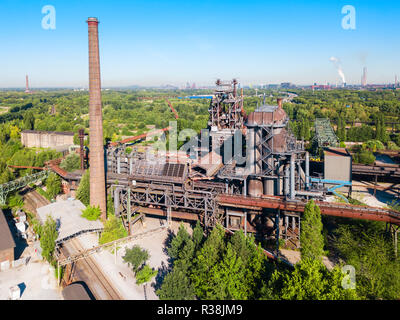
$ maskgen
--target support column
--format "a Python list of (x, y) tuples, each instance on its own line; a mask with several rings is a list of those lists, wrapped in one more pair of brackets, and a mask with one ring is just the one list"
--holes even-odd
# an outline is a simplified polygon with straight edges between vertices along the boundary
[[(120, 189), (118, 187), (114, 189), (114, 213), (116, 217), (119, 217), (120, 215), (119, 209), (120, 205), (119, 193)], [(129, 189), (127, 189), (127, 190), (129, 194)]]
[(245, 209), (244, 214), (244, 232), (247, 237), (247, 212)]
[(131, 206), (130, 195), (130, 191), (128, 188), (127, 201), (127, 210), (128, 226), (128, 230), (130, 236), (132, 234), (131, 217)]
[(289, 175), (289, 168), (286, 164), (285, 166), (285, 170), (284, 185), (284, 194), (286, 198), (289, 196), (289, 184), (290, 180)]
[(295, 157), (294, 159), (295, 155), (293, 154), (292, 153), (290, 160), (290, 199), (293, 200), (295, 199)]
[(276, 255), (279, 256), (279, 231), (280, 213), (280, 209), (278, 209), (277, 212), (275, 220), (276, 236)]
[(169, 205), (167, 208), (167, 224), (168, 228), (170, 227), (171, 223), (171, 208)]

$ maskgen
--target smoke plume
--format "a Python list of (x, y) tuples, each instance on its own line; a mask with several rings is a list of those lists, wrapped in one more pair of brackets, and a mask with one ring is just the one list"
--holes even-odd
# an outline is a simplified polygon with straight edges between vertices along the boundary
[(343, 83), (346, 83), (345, 76), (342, 69), (341, 64), (339, 59), (335, 57), (331, 57), (329, 60), (334, 63), (335, 66), (337, 70), (339, 75), (341, 78)]

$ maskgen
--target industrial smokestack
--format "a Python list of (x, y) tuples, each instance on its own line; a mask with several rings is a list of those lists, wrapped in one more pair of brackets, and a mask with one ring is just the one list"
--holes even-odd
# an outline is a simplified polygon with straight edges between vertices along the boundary
[(362, 81), (361, 82), (362, 86), (366, 86), (367, 84), (367, 69), (365, 66), (363, 69)]
[(29, 82), (28, 75), (26, 75), (26, 88), (25, 93), (30, 93), (29, 86)]
[(102, 213), (101, 217), (103, 221), (106, 220), (106, 200), (104, 156), (103, 136), (102, 117), (101, 83), (100, 78), (99, 44), (98, 37), (98, 22), (97, 18), (87, 18), (88, 28), (89, 52), (89, 118), (90, 160), (90, 206), (99, 206)]

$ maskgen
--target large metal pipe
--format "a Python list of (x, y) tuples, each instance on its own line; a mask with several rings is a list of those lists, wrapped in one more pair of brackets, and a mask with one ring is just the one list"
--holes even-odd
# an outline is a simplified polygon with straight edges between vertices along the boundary
[(293, 153), (290, 158), (290, 199), (293, 200), (295, 199), (295, 156)]
[(102, 119), (102, 108), (101, 91), (100, 68), (99, 47), (98, 32), (98, 18), (88, 18), (87, 23), (88, 23), (89, 59), (89, 120), (90, 152), (90, 206), (99, 206), (102, 213), (101, 217), (103, 221), (106, 220), (106, 192), (104, 160), (103, 130)]
[(289, 180), (290, 182), (289, 173), (289, 166), (287, 165), (285, 165), (285, 169), (284, 184), (284, 195), (286, 198), (289, 194)]
[(310, 173), (309, 160), (310, 160), (309, 156), (309, 152), (306, 152), (305, 166), (306, 186), (306, 190), (309, 190), (309, 186), (310, 180), (309, 182)]

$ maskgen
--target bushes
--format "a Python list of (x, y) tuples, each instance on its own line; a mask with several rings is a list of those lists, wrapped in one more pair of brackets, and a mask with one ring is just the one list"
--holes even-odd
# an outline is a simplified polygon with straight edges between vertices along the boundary
[(90, 202), (90, 175), (89, 170), (86, 170), (80, 182), (76, 195), (77, 199), (81, 201), (85, 206), (89, 206)]
[(50, 173), (46, 181), (46, 185), (47, 193), (51, 198), (53, 198), (61, 192), (61, 181), (60, 177), (56, 174), (52, 172), (53, 173)]
[(353, 159), (355, 163), (370, 165), (374, 163), (375, 159), (376, 159), (372, 152), (371, 152), (367, 150), (363, 150), (358, 153), (354, 154)]
[(88, 220), (93, 221), (98, 220), (101, 214), (101, 211), (99, 206), (97, 207), (88, 206), (87, 208), (82, 211), (82, 213), (81, 217), (85, 218)]
[(149, 266), (146, 263), (136, 274), (136, 282), (138, 285), (143, 284), (151, 280), (157, 273), (157, 271), (153, 269)]
[(301, 233), (300, 237), (301, 249), (301, 258), (303, 259), (307, 258), (321, 261), (324, 253), (323, 246), (324, 248), (324, 239), (322, 233), (322, 228), (321, 215), (319, 207), (315, 204), (313, 200), (310, 200), (305, 207), (303, 216), (301, 220)]
[(42, 249), (42, 256), (50, 263), (52, 263), (54, 259), (53, 255), (55, 248), (55, 242), (58, 236), (57, 226), (56, 222), (51, 216), (47, 216), (47, 218), (44, 224), (40, 229), (40, 245)]
[(381, 141), (377, 140), (370, 140), (363, 144), (363, 148), (372, 152), (376, 152), (377, 150), (381, 150), (385, 149), (385, 147), (383, 143)]
[(337, 266), (331, 272), (326, 268), (321, 261), (307, 258), (295, 265), (294, 271), (275, 271), (268, 286), (270, 288), (264, 288), (265, 293), (264, 298), (271, 299), (296, 300), (357, 300), (358, 297), (354, 289), (345, 289), (341, 286), (344, 275)]
[(104, 230), (99, 241), (99, 244), (103, 244), (122, 238), (126, 237), (128, 235), (127, 232), (119, 219), (114, 216), (110, 216), (106, 222), (105, 225)]
[(79, 169), (80, 169), (80, 159), (79, 155), (75, 154), (70, 154), (60, 163), (60, 167), (68, 172), (70, 172)]
[(346, 221), (337, 228), (336, 233), (337, 239), (334, 244), (339, 253), (340, 257), (345, 260), (347, 264), (354, 266), (356, 273), (356, 288), (358, 295), (365, 299), (400, 299), (400, 260), (394, 256), (394, 250), (392, 238), (385, 233), (385, 223), (367, 221), (353, 222)]

